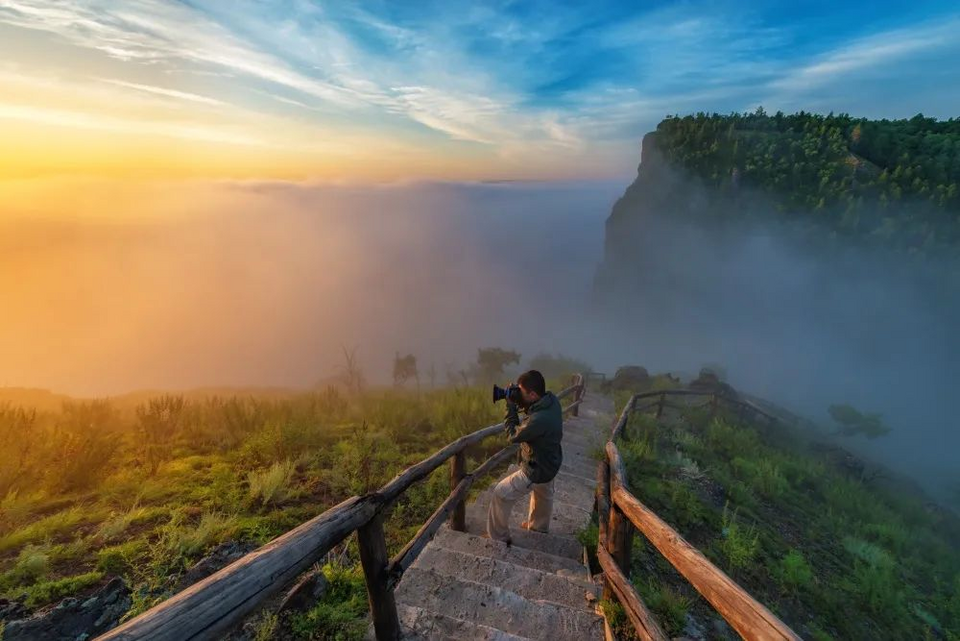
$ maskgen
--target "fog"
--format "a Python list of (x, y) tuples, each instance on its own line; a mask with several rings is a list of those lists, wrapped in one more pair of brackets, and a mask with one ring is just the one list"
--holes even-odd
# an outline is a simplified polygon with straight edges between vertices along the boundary
[[(781, 403), (828, 425), (827, 405), (847, 402), (862, 410), (880, 412), (894, 432), (876, 441), (848, 440), (851, 446), (914, 476), (936, 491), (956, 481), (958, 431), (950, 404), (960, 371), (957, 290), (940, 291), (897, 258), (861, 252), (811, 253), (764, 224), (731, 233), (685, 224), (683, 215), (637, 216), (627, 235), (614, 240), (622, 255), (598, 279), (621, 282), (609, 305), (592, 295), (593, 281), (603, 257), (604, 222), (626, 185), (625, 181), (553, 183), (424, 183), (370, 187), (279, 183), (197, 183), (174, 190), (124, 188), (124, 198), (78, 202), (83, 216), (8, 216), (0, 219), (0, 385), (39, 387), (81, 396), (114, 394), (139, 389), (184, 389), (203, 386), (310, 386), (336, 375), (343, 361), (342, 347), (354, 348), (369, 381), (387, 383), (395, 352), (416, 354), (422, 373), (434, 365), (440, 381), (475, 358), (478, 346), (514, 348), (527, 359), (542, 351), (579, 357), (605, 373), (625, 364), (642, 364), (652, 371), (695, 373), (703, 363), (722, 363), (733, 386)], [(947, 267), (933, 263), (927, 274)]]
[(879, 439), (837, 438), (848, 448), (914, 477), (943, 498), (960, 488), (960, 431), (952, 404), (960, 370), (960, 281), (957, 260), (951, 256), (913, 258), (883, 250), (852, 247), (842, 241), (828, 242), (824, 231), (773, 223), (772, 205), (759, 195), (744, 192), (723, 203), (691, 180), (659, 166), (633, 187), (635, 192), (618, 206), (621, 215), (608, 242), (612, 259), (602, 267), (597, 283), (606, 285), (608, 302), (618, 316), (632, 319), (645, 346), (641, 362), (653, 369), (687, 369), (694, 373), (699, 363), (720, 363), (735, 387), (779, 403), (834, 430), (827, 408), (832, 404), (849, 403), (863, 412), (879, 412), (892, 431)]
[(42, 387), (77, 395), (113, 394), (141, 388), (176, 389), (214, 385), (269, 385), (305, 387), (336, 374), (343, 361), (342, 347), (354, 348), (369, 381), (387, 382), (395, 352), (416, 354), (422, 371), (434, 365), (442, 383), (446, 369), (464, 367), (484, 345), (514, 348), (528, 358), (542, 350), (591, 357), (591, 348), (577, 338), (596, 338), (582, 311), (602, 249), (603, 221), (625, 184), (613, 182), (576, 183), (406, 184), (371, 187), (278, 183), (192, 184), (169, 193), (153, 185), (137, 200), (127, 188), (119, 206), (105, 196), (97, 209), (73, 216), (8, 217), (0, 226), (0, 296), (4, 309), (0, 322), (0, 384)]

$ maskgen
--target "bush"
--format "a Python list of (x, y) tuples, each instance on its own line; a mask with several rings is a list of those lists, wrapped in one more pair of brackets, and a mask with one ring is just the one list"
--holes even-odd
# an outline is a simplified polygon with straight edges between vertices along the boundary
[(155, 474), (162, 463), (170, 459), (172, 455), (173, 443), (181, 428), (184, 418), (184, 400), (182, 396), (164, 395), (156, 398), (151, 398), (148, 402), (137, 407), (136, 414), (138, 421), (136, 432), (136, 448), (142, 464), (151, 475)]
[(702, 522), (705, 516), (705, 509), (698, 495), (681, 482), (671, 482), (672, 490), (668, 504), (678, 525), (682, 527), (690, 527)]
[(97, 570), (107, 574), (121, 574), (134, 566), (136, 561), (146, 549), (145, 541), (135, 539), (121, 544), (101, 549), (97, 553)]
[(90, 520), (91, 514), (80, 507), (73, 507), (43, 518), (12, 532), (0, 538), (0, 552), (15, 548), (28, 543), (56, 537), (56, 536), (73, 529), (77, 526)]
[(114, 409), (107, 400), (96, 400), (88, 402), (65, 402), (50, 441), (46, 479), (48, 488), (58, 494), (86, 489), (93, 486), (111, 470), (111, 461), (119, 445), (120, 440), (117, 432), (118, 418)]
[(685, 627), (687, 613), (692, 605), (692, 599), (682, 594), (671, 586), (649, 578), (646, 583), (635, 584), (643, 600), (654, 614), (663, 627), (668, 636), (674, 636), (682, 633)]
[(254, 504), (258, 503), (262, 506), (279, 503), (286, 499), (291, 493), (290, 486), (296, 469), (292, 461), (286, 460), (273, 464), (268, 470), (250, 472), (248, 476), (249, 489), (248, 493), (250, 499)]
[(103, 577), (102, 573), (98, 571), (93, 571), (82, 574), (55, 580), (39, 583), (28, 588), (23, 593), (26, 605), (31, 608), (39, 607), (77, 593), (100, 582)]
[(736, 511), (731, 515), (725, 505), (722, 518), (722, 536), (719, 543), (719, 548), (727, 560), (730, 569), (740, 569), (748, 567), (756, 555), (759, 549), (759, 536), (754, 527), (744, 528), (736, 521)]
[(48, 549), (44, 546), (28, 545), (20, 551), (12, 568), (0, 576), (0, 591), (5, 591), (18, 586), (34, 584), (47, 575), (50, 565), (50, 555)]
[(780, 585), (786, 589), (795, 591), (809, 585), (813, 578), (813, 571), (801, 552), (795, 549), (791, 549), (784, 557), (781, 561), (778, 570), (778, 577)]

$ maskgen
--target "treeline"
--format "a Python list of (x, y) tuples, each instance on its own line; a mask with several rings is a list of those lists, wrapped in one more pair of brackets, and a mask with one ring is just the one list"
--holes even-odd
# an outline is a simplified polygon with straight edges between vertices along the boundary
[(919, 114), (910, 119), (877, 121), (840, 114), (819, 115), (805, 112), (769, 115), (760, 107), (754, 113), (706, 114), (668, 117), (657, 126), (656, 146), (672, 164), (682, 166), (722, 193), (735, 197), (747, 188), (767, 193), (781, 212), (811, 216), (838, 234), (866, 238), (889, 246), (926, 252), (938, 246), (953, 247), (960, 241), (960, 118), (942, 121)]

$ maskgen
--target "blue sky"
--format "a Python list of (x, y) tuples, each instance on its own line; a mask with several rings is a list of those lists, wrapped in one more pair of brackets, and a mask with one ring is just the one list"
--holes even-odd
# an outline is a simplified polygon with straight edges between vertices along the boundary
[[(872, 117), (907, 117), (919, 112), (940, 117), (960, 116), (960, 6), (950, 2), (874, 3), (779, 2), (412, 2), (212, 1), (0, 0), (0, 121), (42, 123), (44, 127), (85, 127), (239, 147), (235, 154), (259, 153), (289, 168), (303, 162), (357, 172), (381, 161), (385, 175), (449, 178), (620, 177), (634, 172), (640, 137), (669, 113), (768, 109), (847, 112)], [(57, 99), (48, 85), (58, 83), (67, 100)], [(42, 100), (37, 82), (48, 83)]]

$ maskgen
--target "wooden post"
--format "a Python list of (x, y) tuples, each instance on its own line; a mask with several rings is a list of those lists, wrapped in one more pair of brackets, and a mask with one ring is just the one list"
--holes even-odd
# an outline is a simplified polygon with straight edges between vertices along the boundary
[[(631, 556), (633, 533), (633, 526), (619, 507), (612, 503), (609, 515), (609, 524), (607, 528), (607, 541), (605, 546), (625, 577), (629, 580), (630, 574)], [(604, 581), (603, 598), (614, 599), (615, 593), (609, 580)]]
[(665, 394), (661, 393), (659, 397), (657, 408), (656, 418), (659, 419), (661, 418), (664, 407), (665, 399)]
[[(574, 401), (579, 401), (582, 397), (583, 387), (582, 382), (576, 390), (574, 394)], [(571, 412), (571, 416), (578, 417), (579, 413), (579, 405), (575, 405)], [(576, 383), (577, 378), (576, 375), (573, 378), (573, 382)]]
[(384, 535), (382, 514), (377, 514), (366, 524), (357, 530), (359, 553), (367, 587), (369, 607), (374, 625), (377, 641), (395, 641), (401, 638), (401, 630), (393, 591), (387, 587), (387, 574), (386, 570), (388, 559)]
[[(450, 479), (451, 491), (454, 491), (465, 476), (465, 451), (460, 451), (452, 457), (451, 462)], [(461, 500), (451, 514), (449, 523), (451, 530), (465, 532), (465, 503)]]

